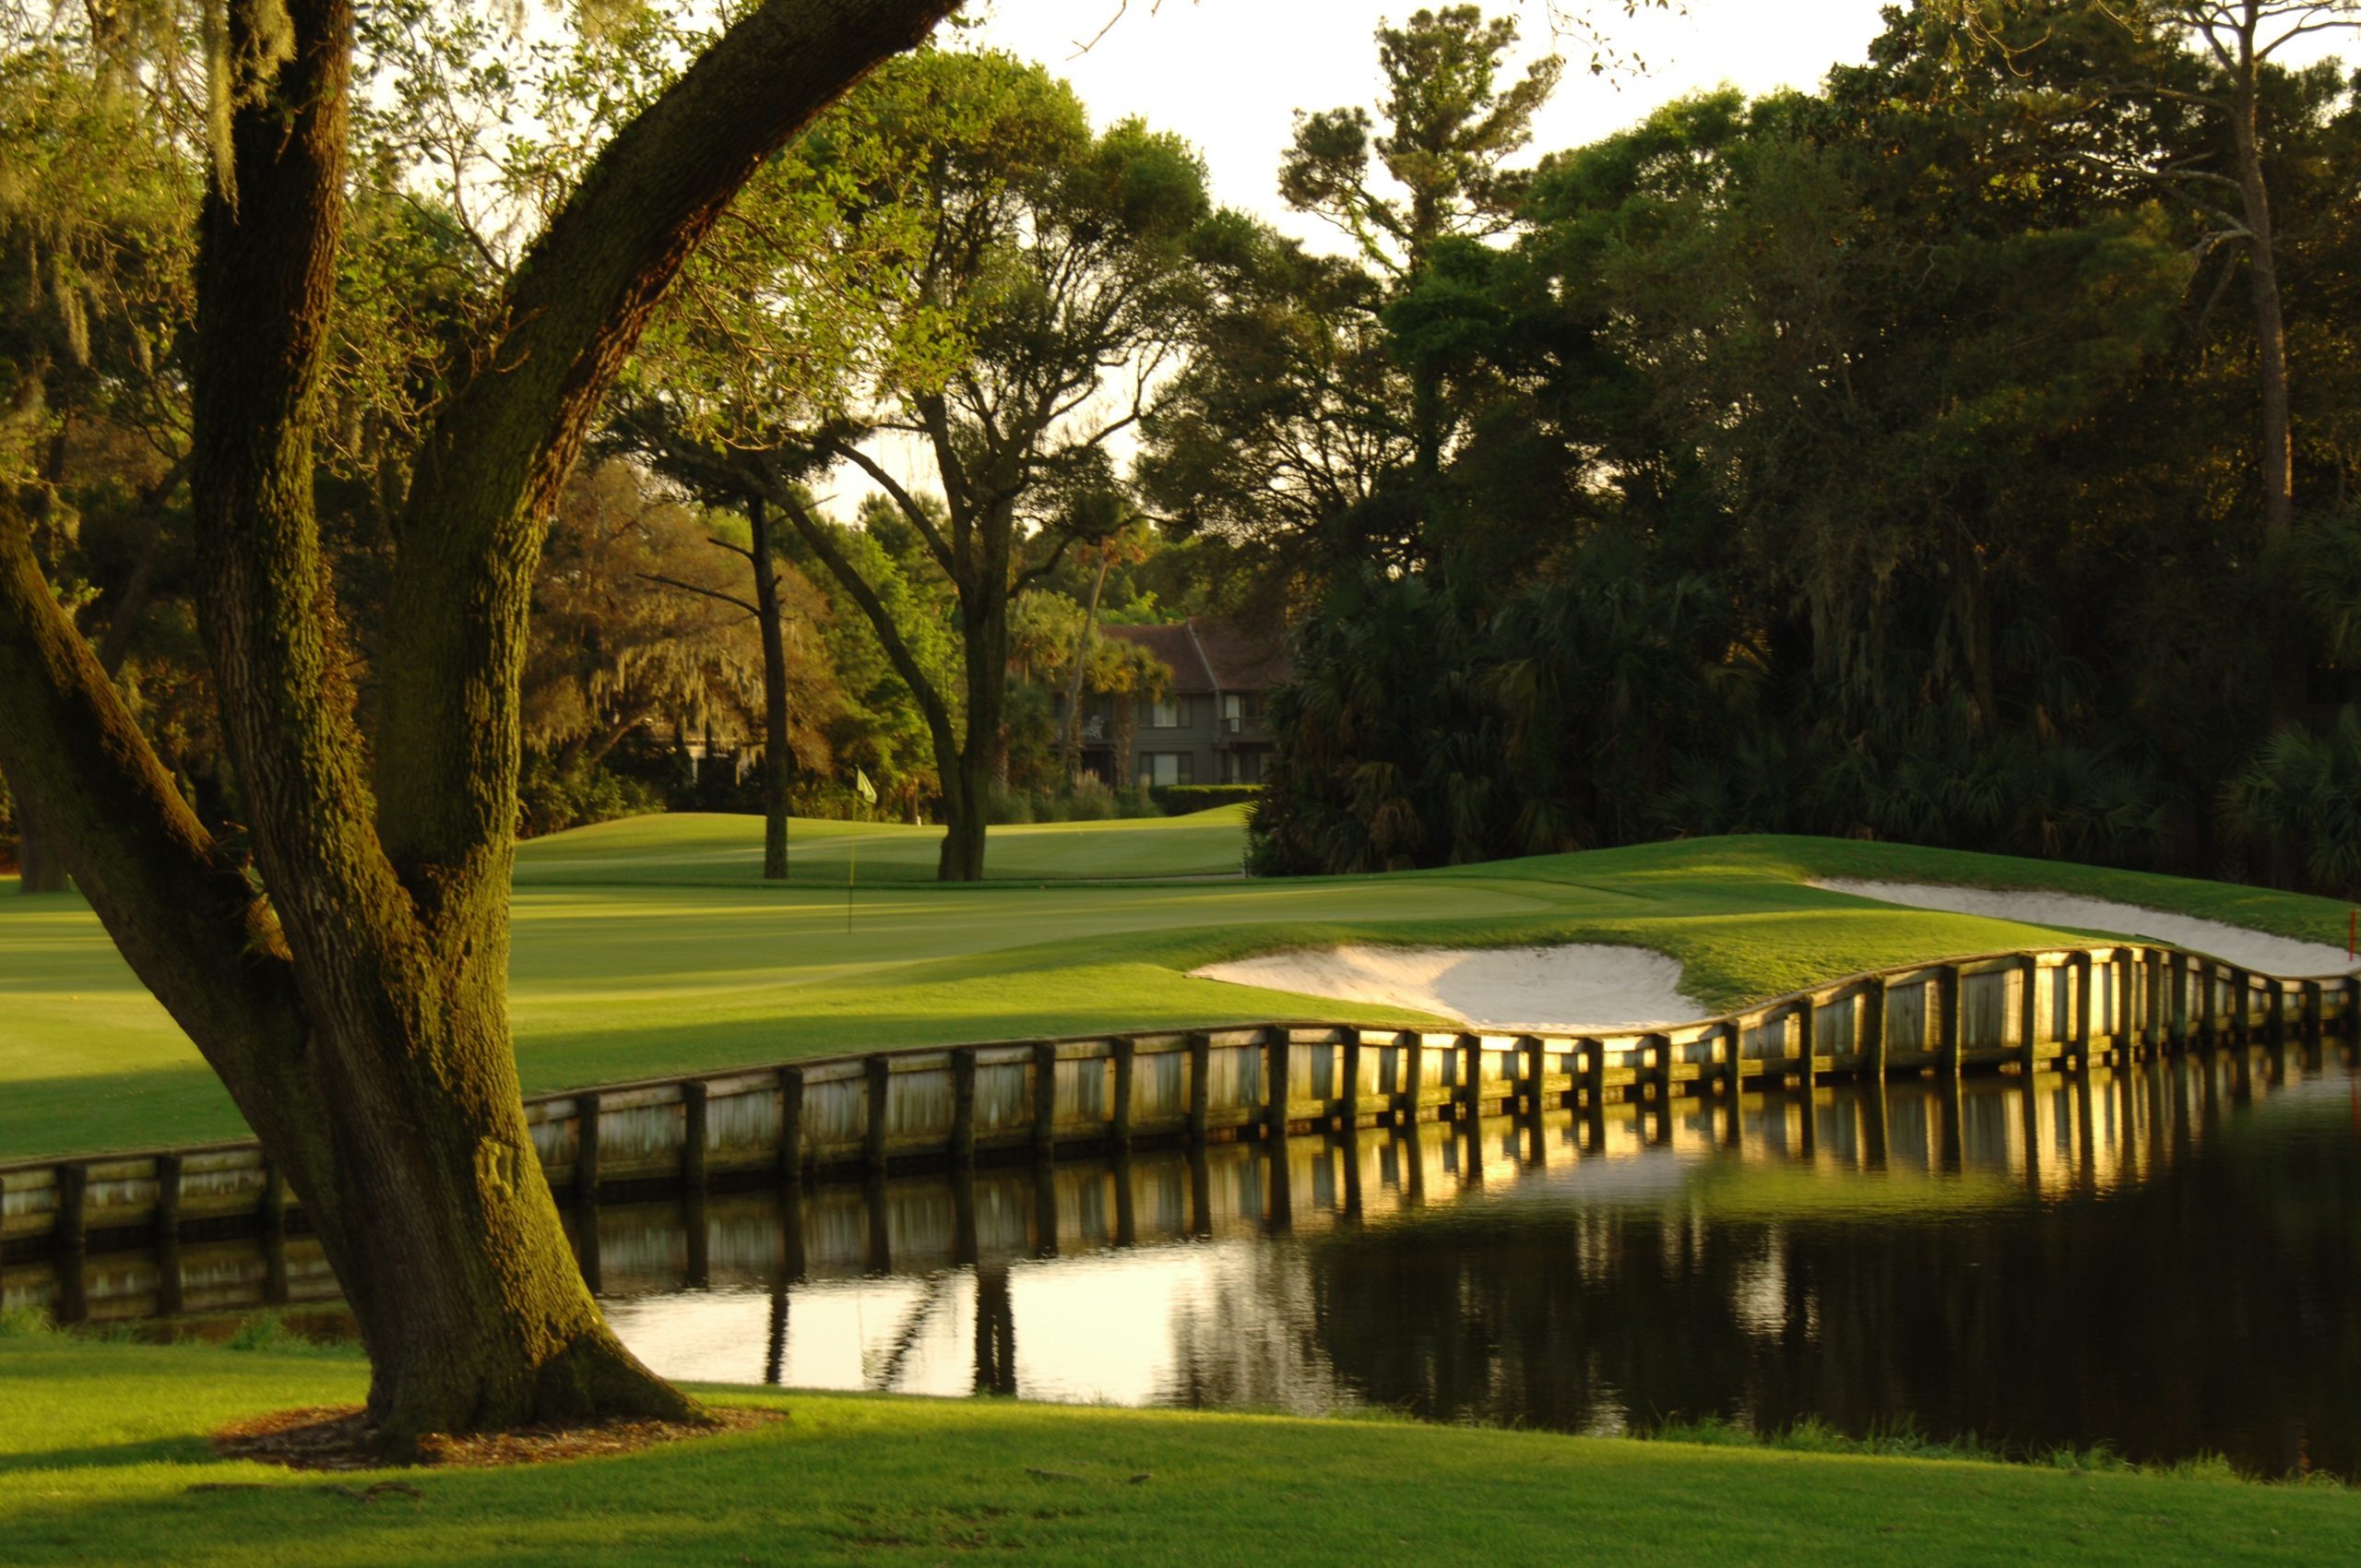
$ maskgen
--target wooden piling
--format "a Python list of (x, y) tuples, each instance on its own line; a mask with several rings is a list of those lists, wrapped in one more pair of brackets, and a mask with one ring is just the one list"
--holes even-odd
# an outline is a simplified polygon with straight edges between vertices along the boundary
[(1111, 1042), (1113, 1069), (1111, 1140), (1118, 1152), (1129, 1151), (1132, 1143), (1133, 1132), (1136, 1042), (1131, 1036), (1116, 1036)]
[(1349, 1130), (1358, 1126), (1360, 1113), (1362, 1066), (1362, 1031), (1357, 1028), (1347, 1028), (1341, 1051), (1342, 1095), (1340, 1130)]
[(1794, 1085), (1808, 1093), (1817, 1087), (1817, 1008), (1812, 999), (1807, 996), (1795, 1004), (1794, 1016), (1797, 1021), (1798, 1032), (1797, 1053), (1794, 1059)]
[(573, 1195), (577, 1205), (595, 1206), (599, 1182), (601, 1097), (598, 1090), (577, 1092), (573, 1105), (576, 1126), (575, 1174)]
[(2324, 995), (2321, 981), (2307, 978), (2301, 983), (2301, 1004), (2300, 1025), (2304, 1043), (2309, 1048), (2318, 1048), (2324, 1032)]
[(2282, 1046), (2286, 1042), (2285, 988), (2284, 981), (2274, 979), (2270, 981), (2266, 994), (2266, 1040), (2273, 1048)]
[(2245, 969), (2234, 967), (2230, 971), (2229, 984), (2231, 1005), (2231, 1045), (2241, 1049), (2248, 1047), (2251, 1041), (2252, 991), (2250, 978)]
[(1397, 1038), (1401, 1042), (1396, 1047), (1403, 1051), (1399, 1079), (1400, 1089), (1397, 1103), (1397, 1122), (1414, 1127), (1421, 1118), (1425, 1058), (1423, 1036), (1417, 1031), (1408, 1031)]
[(184, 1159), (179, 1153), (168, 1152), (157, 1156), (155, 1161), (156, 1194), (152, 1214), (152, 1230), (157, 1245), (162, 1246), (177, 1241), (184, 1191)]
[(780, 1134), (777, 1155), (777, 1172), (783, 1184), (800, 1184), (803, 1170), (803, 1131), (805, 1091), (805, 1069), (798, 1064), (779, 1067), (777, 1079), (780, 1108)]
[(707, 1087), (702, 1080), (687, 1080), (680, 1086), (683, 1111), (680, 1176), (682, 1185), (693, 1192), (704, 1190), (707, 1178)]
[(1188, 1038), (1189, 1071), (1190, 1075), (1187, 1134), (1190, 1146), (1201, 1147), (1208, 1141), (1209, 1121), (1211, 1038), (1205, 1032), (1193, 1032)]
[(1868, 980), (1860, 996), (1857, 1034), (1862, 1076), (1883, 1083), (1888, 1072), (1888, 1048), (1886, 1024), (1889, 987), (1884, 978), (1880, 976)]
[(974, 1167), (976, 1149), (976, 1084), (978, 1063), (976, 1047), (961, 1045), (951, 1052), (951, 1067), (953, 1097), (949, 1155), (954, 1169), (967, 1171)]
[(2021, 980), (2018, 998), (2018, 1058), (2021, 1071), (2029, 1079), (2039, 1068), (2039, 989), (2044, 972), (2035, 955), (2026, 954), (2020, 958), (2018, 970)]
[[(1265, 1103), (1264, 1129), (1266, 1137), (1283, 1144), (1288, 1133), (1293, 1050), (1287, 1028), (1275, 1028), (1266, 1032), (1264, 1077)], [(1284, 1151), (1274, 1154), (1273, 1159), (1284, 1162)]]
[(1032, 1146), (1036, 1156), (1046, 1158), (1053, 1155), (1056, 1139), (1056, 1048), (1053, 1041), (1037, 1041), (1031, 1050), (1034, 1073)]
[(891, 1062), (884, 1053), (872, 1053), (863, 1061), (866, 1110), (863, 1148), (863, 1169), (872, 1174), (883, 1174), (888, 1164), (887, 1144), (890, 1123)]
[(87, 1245), (87, 1167), (77, 1160), (60, 1163), (54, 1170), (55, 1192), (53, 1222), (53, 1243), (59, 1251), (79, 1253)]
[(1545, 1043), (1538, 1036), (1528, 1035), (1519, 1038), (1519, 1051), (1525, 1065), (1525, 1074), (1526, 1082), (1525, 1110), (1529, 1116), (1538, 1117), (1543, 1110), (1543, 1087), (1547, 1075), (1547, 1051)]
[(1720, 1033), (1725, 1057), (1723, 1064), (1723, 1080), (1727, 1094), (1734, 1106), (1741, 1094), (1743, 1087), (1742, 1028), (1734, 1021), (1724, 1026)]
[(1462, 1109), (1462, 1114), (1472, 1121), (1480, 1120), (1482, 1086), (1482, 1040), (1480, 1035), (1463, 1033), (1457, 1037)]
[(2109, 989), (2116, 996), (2116, 1028), (2113, 1031), (2113, 1039), (2116, 1043), (2116, 1066), (2124, 1067), (2132, 1062), (2132, 1041), (2139, 1039), (2139, 1009), (2136, 992), (2132, 989), (2132, 949), (2118, 946), (2111, 961), (2111, 973), (2117, 977)]
[(2074, 1011), (2073, 1030), (2070, 1039), (2076, 1068), (2086, 1068), (2093, 1031), (2093, 1013), (2095, 997), (2094, 957), (2087, 950), (2073, 955), (2072, 961)]
[(1947, 1083), (1961, 1077), (1964, 1058), (1963, 976), (1958, 965), (1943, 965), (1938, 969), (1937, 992), (1938, 1075)]
[(1579, 1096), (1584, 1109), (1596, 1115), (1604, 1105), (1605, 1047), (1602, 1041), (1594, 1038), (1583, 1038), (1577, 1042), (1581, 1076)]

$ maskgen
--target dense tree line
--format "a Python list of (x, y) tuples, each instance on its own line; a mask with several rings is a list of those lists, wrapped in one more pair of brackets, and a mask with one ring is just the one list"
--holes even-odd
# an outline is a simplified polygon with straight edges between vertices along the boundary
[[(1157, 434), (1147, 475), (1176, 517), (1253, 546), (1299, 604), (1298, 683), (1277, 705), (1283, 746), (1257, 821), (1260, 861), (1270, 871), (1367, 871), (1729, 830), (1848, 834), (2361, 889), (2361, 736), (2348, 691), (2361, 522), (2346, 502), (2356, 469), (2356, 97), (2342, 67), (2255, 65), (2249, 106), (2228, 56), (2163, 15), (2046, 0), (2016, 7), (1893, 7), (1867, 64), (1834, 67), (1818, 93), (1701, 96), (1513, 177), (1463, 160), (1462, 208), (1513, 192), (1514, 209), (1488, 238), (1443, 232), (1395, 267), (1322, 261), (1275, 244), (1210, 330), (1258, 350), (1201, 359)], [(1384, 119), (1308, 116), (1283, 188), (1308, 208), (1455, 114), (1461, 138), (1493, 148), (1522, 106), (1489, 77), (1442, 101), (1397, 69)], [(2265, 236), (2220, 198), (2250, 118), (2273, 225)], [(1418, 16), (1406, 30), (1450, 33), (1499, 67), (1508, 40), (1466, 8)], [(2286, 353), (2276, 370), (2249, 301), (2267, 257)], [(2291, 461), (2278, 473), (2267, 404), (2284, 395)]]

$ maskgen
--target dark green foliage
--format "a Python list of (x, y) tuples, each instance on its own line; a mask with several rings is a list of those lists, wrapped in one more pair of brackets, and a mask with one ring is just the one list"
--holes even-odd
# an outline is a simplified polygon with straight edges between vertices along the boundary
[[(1931, 12), (1895, 13), (1867, 65), (1837, 67), (1821, 91), (1749, 101), (1728, 91), (1674, 104), (1604, 143), (1543, 160), (1505, 247), (1439, 241), (1373, 317), (1392, 361), (1438, 376), (1453, 440), (1411, 529), (1372, 552), (1364, 503), (1291, 528), (1317, 546), (1268, 552), (1317, 602), (1298, 624), (1298, 684), (1273, 707), (1283, 742), (1254, 824), (1264, 870), (1328, 872), (1443, 863), (1682, 835), (1767, 830), (1875, 837), (2361, 890), (2361, 752), (2345, 671), (2328, 668), (2293, 723), (2277, 721), (2272, 627), (2298, 627), (2314, 662), (2350, 665), (2361, 652), (2361, 528), (2317, 510), (2280, 546), (2262, 526), (2252, 335), (2237, 258), (2209, 246), (2201, 217), (2126, 169), (2217, 158), (2227, 130), (2196, 101), (2087, 90), (2138, 77), (2201, 85), (2212, 65), (2064, 2), (2045, 8), (2045, 48), (2009, 64), (1969, 47)], [(2265, 83), (2272, 171), (2286, 273), (2300, 495), (2348, 494), (2354, 479), (2355, 221), (2353, 85), (2334, 72), (2272, 73)], [(1197, 428), (1150, 432), (1169, 481), (1231, 428), (1241, 457), (1270, 439), (1270, 418), (1205, 381)], [(1382, 496), (1406, 483), (1397, 454), (1359, 492)]]
[(661, 793), (644, 782), (582, 760), (528, 754), (520, 770), (518, 837), (527, 838), (631, 815), (661, 811), (665, 803)]

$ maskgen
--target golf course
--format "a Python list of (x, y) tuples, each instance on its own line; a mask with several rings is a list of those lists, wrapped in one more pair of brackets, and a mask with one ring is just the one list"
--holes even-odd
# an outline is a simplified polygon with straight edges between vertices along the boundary
[[(2178, 878), (1847, 840), (1769, 837), (1699, 839), (1380, 876), (1261, 880), (1240, 878), (1243, 807), (1184, 817), (995, 828), (986, 883), (948, 886), (930, 882), (939, 829), (797, 821), (792, 880), (764, 884), (758, 818), (673, 814), (618, 821), (524, 844), (516, 859), (511, 999), (521, 1078), (529, 1092), (872, 1049), (1294, 1018), (1377, 1023), (1430, 1022), (1432, 1016), (1189, 978), (1205, 964), (1343, 943), (1480, 948), (1591, 942), (1651, 949), (1680, 963), (1686, 994), (1715, 1011), (1865, 969), (2059, 941), (2065, 932), (2001, 919), (1904, 909), (1809, 885), (1833, 877), (2074, 894), (2341, 948), (2349, 911), (2326, 898)], [(86, 905), (73, 894), (23, 898), (0, 886), (0, 1158), (102, 1151), (239, 1136), (243, 1125), (210, 1070), (120, 958)]]

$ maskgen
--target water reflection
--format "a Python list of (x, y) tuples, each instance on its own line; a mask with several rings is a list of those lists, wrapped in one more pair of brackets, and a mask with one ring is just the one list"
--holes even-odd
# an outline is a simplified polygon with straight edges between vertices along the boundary
[[(2118, 1074), (1978, 1080), (1657, 1104), (1152, 1154), (1124, 1159), (600, 1207), (574, 1215), (577, 1251), (623, 1337), (663, 1373), (690, 1379), (1135, 1403), (1317, 1409), (1375, 1403), (1427, 1416), (1604, 1431), (1709, 1414), (1772, 1429), (1811, 1417), (1853, 1433), (1898, 1426), (2027, 1448), (2107, 1443), (2142, 1460), (2222, 1453), (2249, 1470), (2361, 1472), (2361, 1088), (2348, 1066), (2260, 1054), (2150, 1061)], [(94, 1318), (151, 1312), (167, 1298), (155, 1257), (8, 1268), (6, 1301), (78, 1301)], [(182, 1244), (171, 1278), (191, 1311), (222, 1296), (223, 1248), (240, 1249), (236, 1280), (300, 1302), (323, 1289), (300, 1237), (258, 1261), (255, 1242)]]

